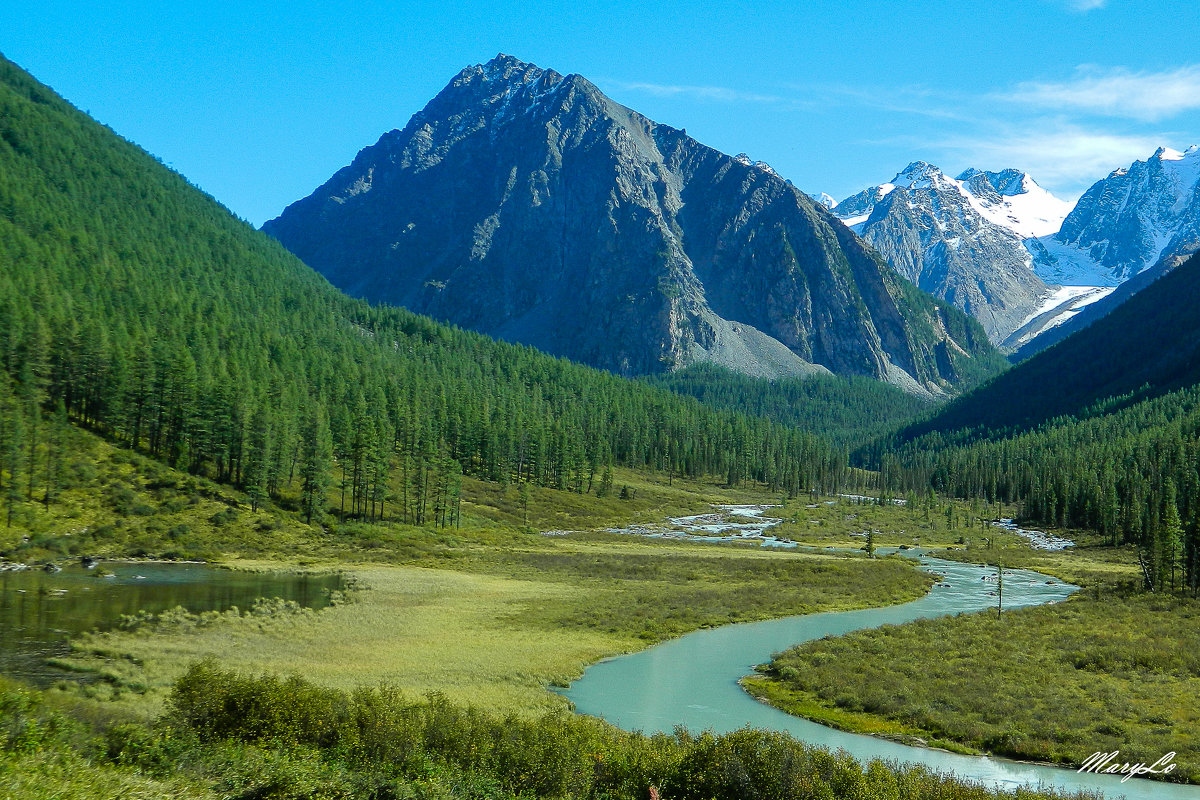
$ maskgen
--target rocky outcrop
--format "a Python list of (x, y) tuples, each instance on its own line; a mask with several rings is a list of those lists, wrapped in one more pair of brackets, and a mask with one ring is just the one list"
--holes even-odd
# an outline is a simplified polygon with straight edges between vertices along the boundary
[(1089, 188), (1063, 223), (1059, 232), (1028, 242), (1037, 272), (1048, 281), (1115, 286), (1164, 260), (1194, 253), (1200, 238), (1200, 145), (1181, 152), (1160, 147), (1147, 161), (1136, 161), (1128, 168), (1118, 169)]
[(1023, 188), (1027, 176), (1012, 169), (994, 174), (972, 170), (953, 180), (932, 165), (918, 160), (885, 184), (867, 189), (838, 203), (832, 210), (882, 254), (892, 268), (924, 290), (944, 300), (976, 318), (993, 341), (998, 343), (1031, 317), (1051, 290), (1030, 268), (1030, 258), (1018, 233), (988, 217), (1014, 215), (1004, 201), (1018, 188)]
[(624, 374), (651, 373), (709, 360), (756, 376), (828, 372), (877, 377), (926, 394), (953, 390), (961, 375), (996, 357), (980, 331), (904, 283), (870, 248), (819, 205), (760, 162), (727, 156), (615, 103), (580, 75), (563, 75), (503, 56), (464, 70), (402, 130), (390, 131), (309, 196), (263, 227), (341, 289), (372, 300), (398, 304), (449, 322)]

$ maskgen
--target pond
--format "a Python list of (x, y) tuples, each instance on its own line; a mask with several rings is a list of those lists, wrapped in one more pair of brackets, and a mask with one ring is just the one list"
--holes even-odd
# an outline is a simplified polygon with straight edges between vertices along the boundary
[(67, 654), (70, 635), (114, 628), (123, 616), (143, 611), (158, 613), (181, 605), (194, 613), (250, 607), (258, 598), (283, 598), (314, 609), (328, 606), (331, 592), (344, 588), (341, 576), (334, 574), (262, 573), (227, 570), (201, 564), (138, 562), (105, 562), (90, 569), (78, 564), (52, 574), (39, 569), (0, 571), (0, 672), (25, 682), (44, 687), (68, 675), (46, 664), (47, 659)]

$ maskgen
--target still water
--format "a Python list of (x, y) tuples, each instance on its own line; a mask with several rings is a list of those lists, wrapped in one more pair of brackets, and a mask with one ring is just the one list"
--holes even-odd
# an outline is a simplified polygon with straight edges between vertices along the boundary
[[(746, 726), (783, 731), (803, 741), (832, 749), (844, 749), (863, 761), (877, 758), (903, 763), (921, 763), (932, 769), (1001, 788), (1039, 785), (1055, 789), (1102, 791), (1105, 797), (1200, 800), (1200, 787), (1133, 779), (1123, 784), (1114, 776), (1080, 775), (1075, 770), (1020, 763), (989, 757), (974, 757), (903, 745), (879, 738), (841, 732), (785, 713), (754, 700), (739, 687), (738, 679), (753, 672), (753, 665), (768, 661), (773, 653), (801, 642), (862, 629), (995, 607), (993, 569), (921, 556), (922, 567), (946, 577), (923, 598), (906, 604), (875, 609), (808, 615), (699, 631), (640, 652), (605, 661), (589, 667), (582, 678), (563, 692), (581, 713), (597, 716), (628, 730), (671, 732), (678, 724), (695, 731), (729, 732)], [(1035, 605), (1063, 600), (1078, 588), (1041, 574), (1022, 570), (1005, 570), (1004, 608)], [(1165, 754), (1121, 754), (1150, 763)]]
[(249, 608), (258, 598), (280, 598), (317, 609), (328, 605), (330, 592), (342, 588), (341, 576), (276, 573), (252, 573), (218, 569), (201, 564), (105, 562), (93, 570), (73, 565), (53, 574), (40, 570), (0, 571), (0, 672), (43, 687), (67, 675), (45, 664), (47, 659), (68, 653), (67, 638), (76, 633), (114, 628), (122, 616), (144, 611), (158, 613), (181, 605), (194, 613), (226, 610), (234, 606)]

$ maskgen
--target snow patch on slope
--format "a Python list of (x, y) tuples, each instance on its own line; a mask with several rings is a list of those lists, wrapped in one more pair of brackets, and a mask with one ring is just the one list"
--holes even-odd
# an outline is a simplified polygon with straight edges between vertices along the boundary
[(1102, 266), (1089, 252), (1059, 241), (1053, 234), (1038, 238), (1025, 240), (1025, 245), (1031, 254), (1035, 273), (1046, 282), (1066, 286), (1117, 286), (1121, 281), (1112, 271)]
[(980, 215), (997, 225), (1007, 228), (1023, 238), (1039, 237), (1056, 233), (1061, 227), (1063, 221), (1073, 208), (1076, 202), (1062, 200), (1040, 186), (1028, 174), (1022, 174), (1020, 180), (1020, 192), (1009, 195), (1001, 193), (996, 200), (978, 196), (964, 183), (960, 183), (972, 206)]
[(1045, 332), (1066, 322), (1088, 306), (1106, 297), (1116, 289), (1112, 286), (1062, 286), (1056, 288), (1046, 296), (1038, 308), (1013, 335), (1003, 342), (1006, 347), (1018, 348)]
[(820, 205), (821, 205), (828, 209), (832, 209), (837, 205), (837, 201), (830, 195), (824, 192), (818, 193), (809, 193), (809, 197)]
[[(1071, 301), (1076, 301), (1069, 304), (1069, 311), (1071, 316), (1088, 305), (1101, 299), (1113, 291), (1115, 287), (1099, 286), (1061, 286), (1052, 290), (1042, 302), (1035, 312), (1024, 321), (1027, 323), (1039, 315), (1063, 305)], [(1044, 326), (1043, 331), (1060, 323), (1070, 317), (1061, 317), (1056, 322)]]

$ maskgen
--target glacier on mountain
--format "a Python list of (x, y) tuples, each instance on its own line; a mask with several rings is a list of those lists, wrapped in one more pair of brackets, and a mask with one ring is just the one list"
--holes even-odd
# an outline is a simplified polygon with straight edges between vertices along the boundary
[(1036, 272), (1046, 280), (1116, 286), (1165, 259), (1194, 252), (1200, 247), (1200, 147), (1192, 146), (1183, 152), (1161, 147), (1145, 161), (1136, 161), (1127, 168), (1117, 169), (1087, 190), (1057, 232), (1027, 241)]

